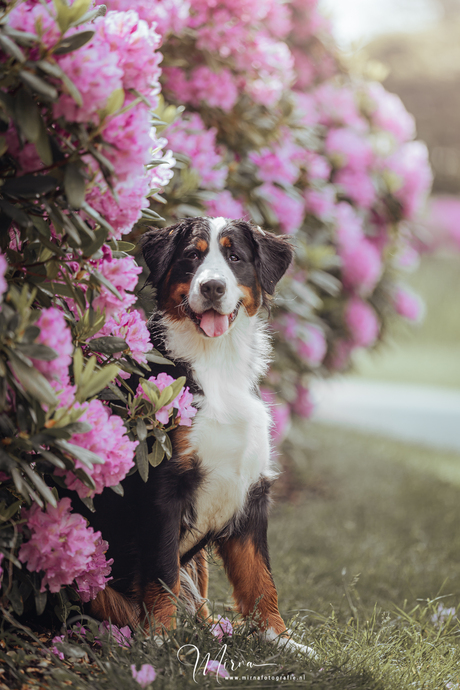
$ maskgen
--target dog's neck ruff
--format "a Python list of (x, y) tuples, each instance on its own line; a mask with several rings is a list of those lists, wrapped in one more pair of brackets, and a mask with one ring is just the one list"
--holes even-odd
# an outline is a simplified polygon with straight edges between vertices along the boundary
[(240, 395), (244, 391), (253, 391), (268, 368), (270, 349), (269, 337), (265, 325), (258, 316), (250, 317), (241, 310), (231, 328), (221, 336), (216, 338), (206, 338), (201, 335), (192, 321), (188, 319), (176, 321), (161, 313), (157, 313), (155, 320), (161, 329), (163, 345), (162, 349), (172, 361), (186, 365), (197, 386), (207, 395), (220, 389), (222, 394), (229, 395), (234, 391)]

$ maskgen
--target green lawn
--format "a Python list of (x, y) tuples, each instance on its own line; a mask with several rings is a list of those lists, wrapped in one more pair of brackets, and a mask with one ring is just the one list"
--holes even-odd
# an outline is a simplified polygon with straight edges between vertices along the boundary
[[(269, 533), (273, 571), (279, 594), (281, 612), (296, 630), (296, 636), (318, 652), (318, 661), (299, 658), (261, 642), (243, 626), (228, 640), (227, 663), (241, 664), (234, 674), (239, 680), (221, 680), (221, 684), (244, 688), (276, 688), (303, 687), (318, 690), (383, 690), (444, 689), (448, 683), (460, 683), (460, 629), (456, 618), (438, 624), (432, 620), (439, 606), (458, 607), (460, 596), (460, 473), (455, 484), (444, 482), (439, 468), (460, 466), (460, 457), (348, 431), (310, 424), (300, 433), (303, 452), (291, 477), (292, 501), (274, 504)], [(194, 683), (192, 668), (177, 660), (177, 652), (183, 644), (192, 644), (215, 660), (222, 652), (218, 641), (194, 620), (183, 615), (180, 627), (161, 647), (139, 634), (130, 650), (106, 641), (103, 648), (89, 648), (71, 641), (70, 655), (61, 663), (55, 657), (38, 655), (36, 646), (15, 640), (18, 647), (6, 658), (15, 671), (6, 670), (3, 688), (80, 688), (84, 690), (140, 689), (131, 676), (130, 664), (152, 663), (158, 672), (152, 690), (216, 686), (217, 679), (197, 673)], [(211, 566), (211, 597), (216, 613), (228, 612), (231, 591), (217, 564)], [(297, 680), (247, 680), (248, 674), (258, 675), (268, 670), (274, 674), (297, 673)], [(190, 647), (179, 652), (182, 660), (193, 664), (197, 653)], [(275, 664), (250, 671), (248, 663)], [(40, 685), (32, 683), (41, 662)], [(78, 661), (72, 655), (85, 654)]]
[(367, 378), (382, 380), (442, 386), (460, 388), (460, 253), (448, 255), (428, 256), (424, 257), (419, 268), (415, 273), (408, 275), (408, 284), (424, 299), (426, 306), (426, 317), (422, 324), (414, 327), (401, 321), (392, 328), (392, 335), (373, 353), (361, 352), (356, 359), (356, 373)]

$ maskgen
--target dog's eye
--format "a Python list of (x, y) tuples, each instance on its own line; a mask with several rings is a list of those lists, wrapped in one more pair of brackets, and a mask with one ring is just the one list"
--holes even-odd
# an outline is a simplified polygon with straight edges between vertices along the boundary
[(187, 255), (187, 259), (194, 260), (200, 259), (199, 258), (198, 252), (194, 251), (192, 251), (188, 254)]
[(229, 256), (229, 260), (233, 262), (236, 262), (240, 260), (238, 256), (236, 254), (232, 254)]

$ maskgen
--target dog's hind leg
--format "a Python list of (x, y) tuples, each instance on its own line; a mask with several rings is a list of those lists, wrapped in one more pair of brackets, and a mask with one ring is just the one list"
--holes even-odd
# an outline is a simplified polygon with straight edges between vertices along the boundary
[(133, 630), (139, 622), (139, 608), (135, 602), (109, 586), (107, 586), (104, 590), (99, 592), (95, 599), (90, 604), (89, 609), (90, 615), (100, 620), (110, 620), (112, 624), (122, 627), (129, 625)]
[(206, 603), (208, 587), (208, 567), (206, 559), (205, 550), (202, 549), (185, 565), (181, 569), (181, 585), (180, 598), (189, 612), (196, 613), (205, 620), (209, 617), (209, 611)]

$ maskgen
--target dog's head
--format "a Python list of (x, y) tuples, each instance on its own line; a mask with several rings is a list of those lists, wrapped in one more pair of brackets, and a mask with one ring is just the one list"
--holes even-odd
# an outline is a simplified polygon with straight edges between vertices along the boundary
[(190, 319), (204, 337), (217, 337), (226, 333), (238, 317), (239, 312), (243, 309), (249, 317), (254, 316), (274, 292), (276, 285), (287, 269), (292, 259), (293, 250), (287, 239), (264, 231), (242, 220), (235, 221), (222, 218), (194, 218), (182, 220), (172, 227), (146, 232), (142, 239), (143, 254), (150, 272), (149, 281), (158, 288), (158, 307), (175, 320)]

